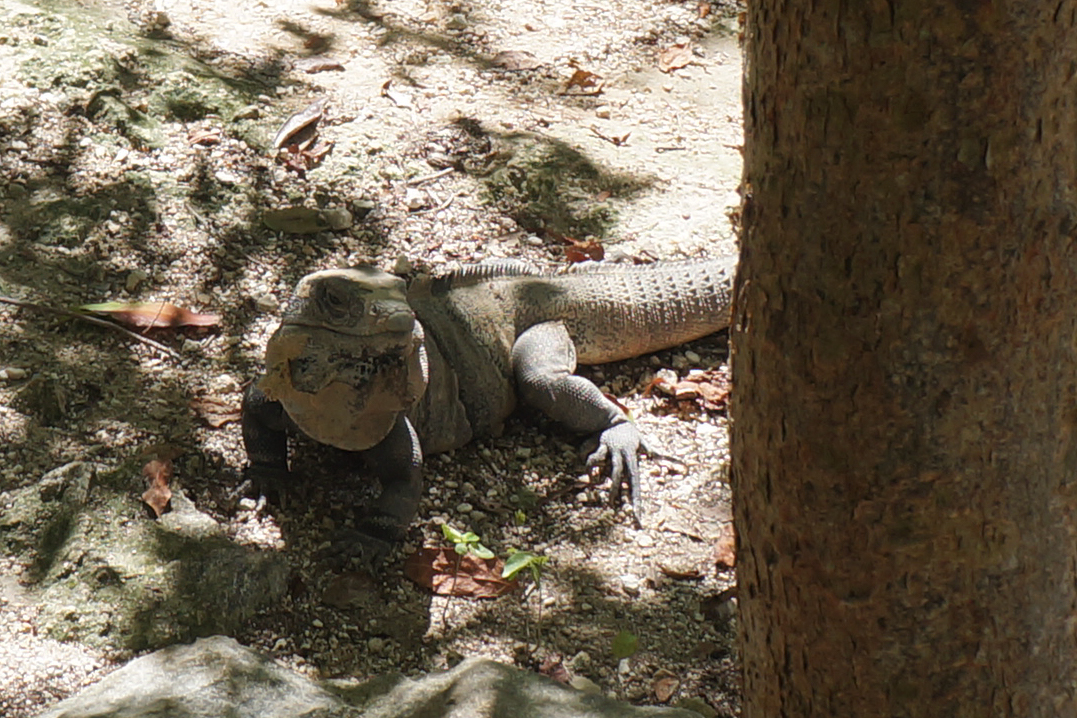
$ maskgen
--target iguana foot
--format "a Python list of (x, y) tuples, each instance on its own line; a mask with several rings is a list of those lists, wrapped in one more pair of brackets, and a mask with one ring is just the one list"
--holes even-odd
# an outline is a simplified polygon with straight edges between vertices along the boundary
[(271, 504), (281, 505), (284, 496), (295, 490), (296, 486), (303, 487), (303, 482), (297, 480), (292, 472), (285, 468), (262, 464), (251, 464), (245, 468), (243, 474), (245, 482), (250, 485), (252, 494), (256, 496), (264, 496)]
[(598, 436), (598, 446), (587, 458), (587, 467), (594, 467), (608, 461), (610, 465), (610, 473), (612, 481), (611, 500), (615, 505), (620, 503), (622, 483), (627, 478), (635, 528), (641, 528), (641, 505), (640, 473), (638, 456), (641, 451), (647, 455), (676, 460), (661, 453), (638, 429), (633, 423), (626, 421), (603, 430)]

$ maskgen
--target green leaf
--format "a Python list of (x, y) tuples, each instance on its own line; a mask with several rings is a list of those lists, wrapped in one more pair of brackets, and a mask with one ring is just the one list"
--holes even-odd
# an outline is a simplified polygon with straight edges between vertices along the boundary
[(492, 551), (480, 543), (476, 543), (472, 545), (472, 553), (478, 557), (484, 559), (492, 559), (496, 556)]
[(618, 661), (629, 657), (635, 654), (638, 648), (638, 639), (634, 634), (626, 630), (621, 630), (614, 638), (612, 642), (612, 651), (613, 655)]
[(548, 557), (540, 556), (526, 551), (510, 550), (510, 554), (505, 563), (502, 573), (502, 578), (511, 579), (515, 578), (518, 573), (525, 569), (530, 569), (535, 581), (538, 582), (541, 574), (541, 567), (547, 563)]
[(517, 509), (514, 513), (513, 517), (515, 526), (522, 526), (526, 523), (527, 517), (526, 513), (523, 510)]
[(451, 542), (458, 544), (461, 543), (465, 543), (465, 539), (464, 535), (452, 527), (448, 524), (442, 524), (441, 527), (444, 537)]

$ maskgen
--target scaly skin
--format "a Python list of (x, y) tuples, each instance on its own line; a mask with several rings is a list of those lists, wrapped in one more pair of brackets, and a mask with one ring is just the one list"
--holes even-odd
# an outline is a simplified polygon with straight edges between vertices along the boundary
[(379, 555), (402, 534), (414, 516), (421, 491), (421, 454), (450, 450), (480, 436), (496, 435), (518, 399), (578, 432), (598, 435), (599, 447), (588, 459), (589, 464), (609, 460), (616, 488), (627, 478), (637, 521), (640, 514), (638, 453), (654, 451), (620, 408), (604, 397), (595, 385), (573, 373), (577, 365), (618, 360), (674, 346), (727, 327), (735, 257), (711, 261), (684, 262), (638, 267), (610, 266), (546, 275), (518, 265), (480, 266), (440, 278), (418, 278), (405, 290), (402, 279), (368, 268), (321, 271), (305, 277), (267, 349), (267, 371), (248, 394), (244, 406), (244, 437), (254, 476), (279, 476), (287, 470), (285, 431), (298, 430), (317, 441), (371, 456), (384, 490), (364, 527), (363, 552)]

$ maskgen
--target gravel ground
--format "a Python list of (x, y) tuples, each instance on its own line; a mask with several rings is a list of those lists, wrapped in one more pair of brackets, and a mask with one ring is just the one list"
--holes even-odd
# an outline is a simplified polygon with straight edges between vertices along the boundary
[[(239, 541), (281, 549), (294, 569), (290, 596), (237, 637), (314, 676), (426, 671), (478, 654), (595, 683), (602, 690), (640, 704), (702, 699), (719, 715), (735, 715), (738, 704), (728, 616), (732, 572), (715, 564), (728, 539), (727, 428), (723, 414), (645, 392), (656, 374), (722, 367), (727, 357), (722, 335), (637, 360), (582, 370), (632, 411), (640, 426), (683, 464), (644, 460), (644, 527), (636, 530), (627, 511), (610, 509), (609, 488), (583, 470), (577, 438), (531, 416), (513, 419), (503, 436), (428, 460), (426, 497), (409, 540), (378, 581), (327, 566), (313, 557), (334, 530), (354, 520), (363, 482), (318, 480), (342, 469), (326, 452), (300, 445), (312, 482), (282, 507), (236, 497), (243, 459), (238, 424), (207, 419), (208, 400), (234, 412), (294, 281), (314, 269), (367, 260), (394, 270), (437, 269), (495, 257), (521, 257), (546, 267), (566, 264), (564, 236), (601, 243), (608, 258), (640, 261), (732, 253), (740, 166), (740, 64), (735, 6), (715, 2), (527, 0), (511, 2), (391, 2), (162, 0), (146, 5), (105, 1), (89, 4), (8, 2), (0, 10), (0, 294), (59, 307), (106, 301), (163, 301), (222, 316), (218, 327), (155, 332), (176, 356), (95, 326), (0, 303), (0, 491), (26, 486), (63, 462), (88, 459), (107, 469), (164, 446), (177, 457), (174, 483)], [(110, 670), (110, 657), (38, 635), (25, 555), (0, 563), (0, 715), (31, 715)], [(403, 557), (421, 545), (438, 544), (444, 522), (476, 531), (495, 552), (521, 548), (549, 557), (540, 590), (483, 601), (434, 597), (402, 576)], [(330, 145), (325, 156), (282, 162), (271, 143), (286, 117), (326, 97), (317, 139)], [(300, 235), (272, 231), (261, 221), (266, 212), (295, 205), (350, 214), (346, 228)], [(148, 43), (193, 72), (192, 86), (176, 87), (137, 51)], [(610, 643), (621, 630), (637, 636), (640, 649), (627, 660), (614, 658)], [(233, 103), (205, 113), (198, 98), (218, 86), (230, 89)], [(570, 85), (577, 70), (598, 75), (590, 84)], [(139, 113), (163, 119), (149, 128), (138, 127)], [(116, 119), (115, 97), (133, 114)]]

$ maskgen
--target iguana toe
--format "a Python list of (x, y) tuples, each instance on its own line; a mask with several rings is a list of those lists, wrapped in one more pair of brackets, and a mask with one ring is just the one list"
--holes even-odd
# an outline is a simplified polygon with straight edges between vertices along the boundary
[(629, 494), (636, 526), (640, 526), (641, 509), (640, 502), (640, 473), (638, 455), (640, 451), (651, 452), (651, 445), (632, 422), (624, 422), (610, 427), (600, 433), (598, 448), (587, 457), (587, 466), (593, 467), (609, 460), (612, 484), (611, 499), (615, 504), (620, 502), (622, 482), (627, 479), (629, 486)]

